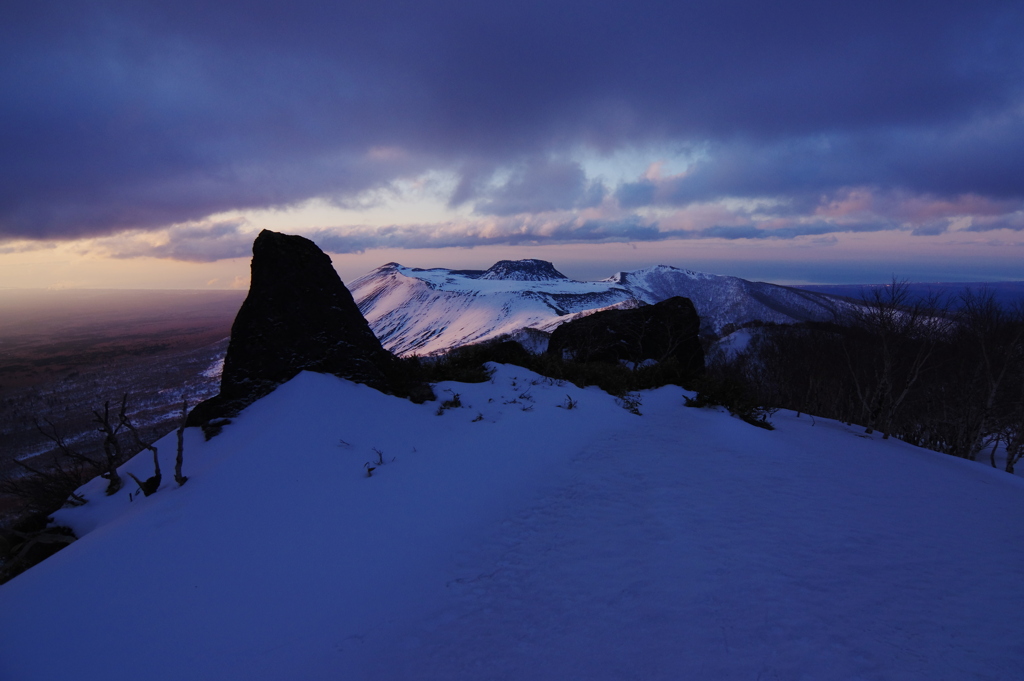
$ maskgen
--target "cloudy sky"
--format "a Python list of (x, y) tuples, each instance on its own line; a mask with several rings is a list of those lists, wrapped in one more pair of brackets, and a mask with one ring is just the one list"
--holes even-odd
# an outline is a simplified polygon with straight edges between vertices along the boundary
[(869, 282), (897, 275), (920, 280), (1024, 280), (1024, 2), (1003, 2), (694, 1), (312, 2), (9, 1), (0, 6), (0, 287), (221, 287), (245, 285), (252, 238), (263, 227), (309, 236), (331, 254), (346, 280), (391, 260), (414, 266), (486, 267), (499, 258), (542, 257), (582, 279), (657, 262), (780, 282)]

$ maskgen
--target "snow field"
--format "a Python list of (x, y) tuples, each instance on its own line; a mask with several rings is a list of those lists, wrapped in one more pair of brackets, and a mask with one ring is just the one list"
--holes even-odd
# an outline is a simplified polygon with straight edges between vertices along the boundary
[[(12, 679), (431, 679), (1024, 679), (1023, 528), (1015, 519), (1024, 500), (1024, 482), (999, 471), (862, 433), (834, 422), (779, 412), (772, 432), (754, 428), (722, 412), (684, 408), (680, 388), (643, 392), (642, 416), (631, 415), (600, 390), (560, 386), (518, 367), (496, 365), (492, 383), (438, 385), (439, 401), (418, 406), (333, 377), (304, 373), (253, 405), (209, 443), (195, 429), (187, 432), (184, 488), (170, 480), (174, 436), (159, 442), (166, 482), (158, 494), (129, 503), (126, 494), (105, 498), (99, 480), (85, 487), (90, 503), (58, 515), (85, 538), (0, 588), (0, 679)], [(145, 453), (124, 466), (141, 477), (151, 474)], [(436, 412), (454, 392), (466, 407)], [(376, 447), (387, 462), (365, 477)], [(579, 408), (565, 410), (568, 394)]]

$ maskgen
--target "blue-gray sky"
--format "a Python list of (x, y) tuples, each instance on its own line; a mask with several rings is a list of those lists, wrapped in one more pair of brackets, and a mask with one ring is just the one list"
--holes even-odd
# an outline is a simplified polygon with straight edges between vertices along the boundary
[(77, 244), (76, 249), (116, 259), (149, 258), (192, 263), (245, 257), (255, 229), (269, 225), (314, 236), (328, 251), (355, 254), (407, 248), (410, 265), (430, 249), (504, 247), (509, 255), (542, 246), (661, 243), (678, 259), (697, 243), (720, 261), (770, 259), (796, 262), (835, 259), (853, 267), (876, 251), (942, 264), (956, 278), (960, 259), (990, 263), (994, 278), (1024, 277), (1024, 2), (728, 2), (529, 2), (22, 2), (14, 0), (0, 6), (0, 255), (7, 257)]

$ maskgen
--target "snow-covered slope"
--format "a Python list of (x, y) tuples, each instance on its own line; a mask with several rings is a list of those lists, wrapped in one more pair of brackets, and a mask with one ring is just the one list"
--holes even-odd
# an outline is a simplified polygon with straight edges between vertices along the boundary
[(400, 355), (427, 354), (516, 332), (526, 327), (549, 331), (580, 313), (643, 302), (652, 304), (676, 295), (690, 298), (696, 306), (704, 331), (719, 334), (728, 324), (739, 326), (756, 320), (781, 323), (830, 318), (840, 301), (827, 295), (723, 276), (704, 274), (666, 266), (656, 266), (632, 272), (621, 272), (604, 281), (582, 282), (569, 279), (543, 260), (501, 261), (485, 271), (435, 269), (423, 270), (390, 263), (349, 284), (360, 309), (385, 347)]
[[(184, 488), (168, 479), (152, 498), (104, 497), (100, 479), (85, 487), (90, 503), (58, 514), (84, 538), (0, 588), (0, 678), (21, 681), (63, 679), (232, 680), (651, 679), (1024, 679), (1024, 589), (1024, 525), (1012, 521), (1024, 500), (1024, 481), (984, 466), (865, 434), (835, 422), (779, 412), (772, 432), (754, 428), (722, 412), (685, 408), (678, 387), (643, 393), (642, 416), (629, 414), (604, 392), (555, 383), (515, 367), (498, 366), (490, 384), (440, 384), (438, 394), (459, 393), (464, 406), (437, 414), (438, 403), (416, 405), (331, 376), (303, 373), (248, 409), (209, 443), (197, 430), (187, 431)], [(174, 436), (158, 443), (165, 471), (173, 464)], [(147, 476), (151, 463), (144, 453), (123, 468)], [(365, 463), (384, 459), (368, 479)]]
[(735, 277), (709, 274), (660, 265), (630, 272), (619, 272), (608, 280), (612, 284), (624, 287), (640, 300), (652, 304), (673, 296), (682, 296), (692, 299), (702, 321), (702, 327), (719, 333), (728, 325), (738, 327), (753, 321), (781, 323), (831, 319), (835, 311), (847, 306), (843, 301), (824, 294), (761, 282), (753, 282)]
[[(631, 300), (633, 296), (626, 289), (603, 282), (582, 282), (570, 280), (543, 261), (517, 261), (526, 265), (520, 274), (509, 261), (503, 261), (486, 271), (421, 270), (390, 263), (348, 285), (360, 309), (384, 347), (399, 355), (432, 353), (461, 345), (483, 341), (527, 327), (537, 327), (569, 314), (604, 307)], [(538, 267), (534, 263), (542, 263), (548, 267)]]

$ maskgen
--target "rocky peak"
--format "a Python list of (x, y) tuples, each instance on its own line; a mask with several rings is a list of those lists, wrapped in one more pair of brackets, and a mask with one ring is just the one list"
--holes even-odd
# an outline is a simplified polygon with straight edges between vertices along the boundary
[(515, 261), (505, 260), (499, 261), (481, 275), (479, 279), (500, 280), (530, 281), (563, 280), (569, 279), (554, 268), (553, 264), (547, 261), (536, 259), (524, 259)]
[(607, 309), (566, 322), (555, 329), (549, 341), (547, 352), (556, 356), (580, 362), (629, 362), (635, 364), (648, 360), (659, 362), (674, 361), (678, 377), (688, 381), (704, 372), (704, 353), (698, 337), (700, 320), (691, 299), (675, 296), (653, 305), (643, 305), (630, 309)]
[(215, 417), (231, 417), (303, 370), (329, 373), (394, 394), (410, 394), (410, 386), (402, 384), (396, 358), (382, 347), (336, 272), (329, 257), (307, 238), (263, 230), (254, 241), (249, 293), (235, 319), (223, 370), (220, 394), (196, 407), (189, 417), (189, 425), (200, 425)]

